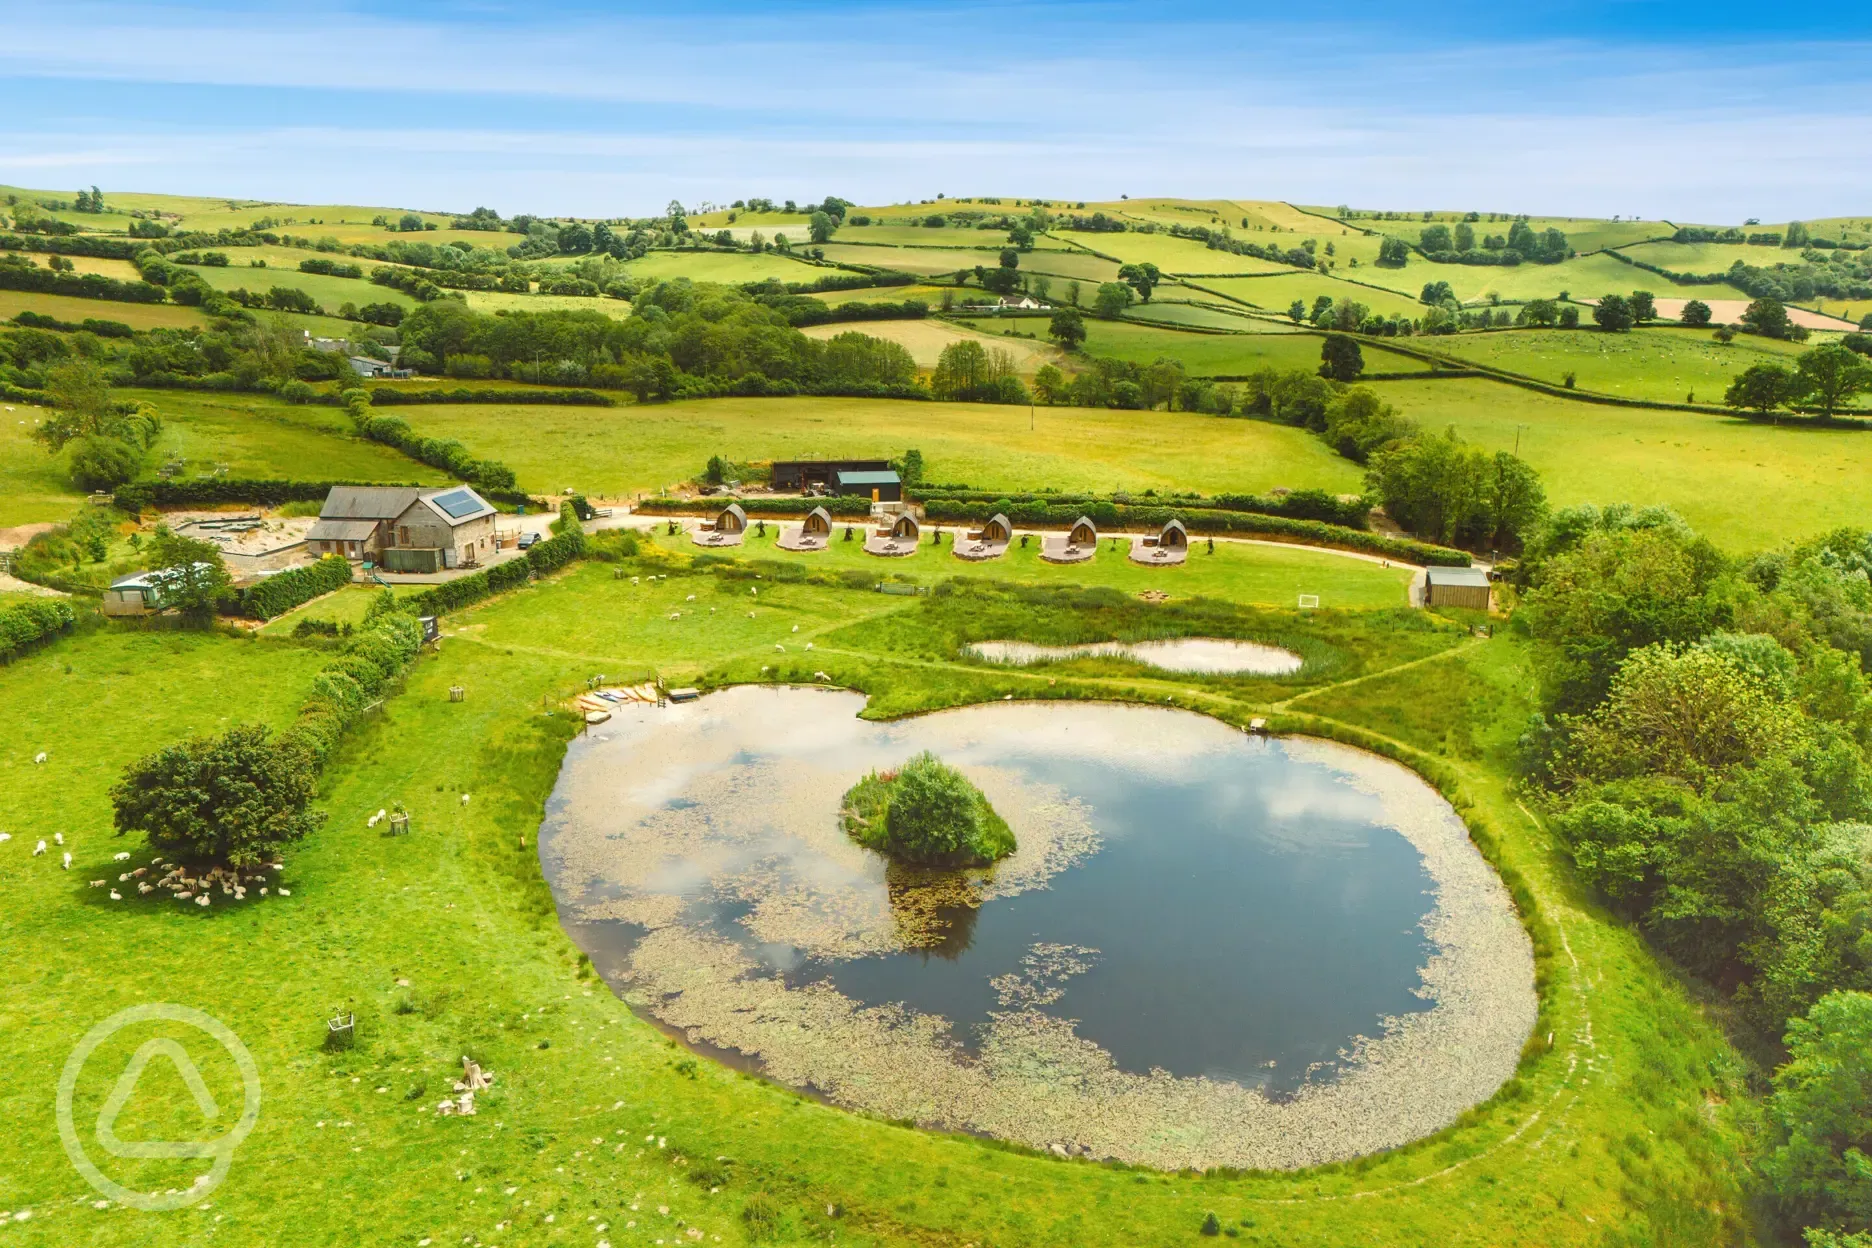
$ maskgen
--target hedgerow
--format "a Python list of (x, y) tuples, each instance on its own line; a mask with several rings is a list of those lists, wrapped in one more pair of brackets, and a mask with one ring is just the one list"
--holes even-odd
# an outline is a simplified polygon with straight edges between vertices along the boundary
[(265, 620), (274, 618), (310, 600), (343, 587), (352, 581), (350, 564), (341, 555), (327, 555), (313, 564), (288, 570), (263, 580), (240, 593), (239, 606), (242, 613), (252, 618)]
[(1191, 533), (1252, 534), (1367, 552), (1423, 565), (1469, 566), (1470, 556), (1462, 551), (1404, 538), (1395, 538), (1315, 521), (1206, 508), (1183, 509), (1166, 506), (1124, 506), (1108, 503), (1071, 504), (1036, 502), (1018, 503), (1005, 498), (993, 502), (934, 500), (924, 503), (925, 516), (932, 521), (982, 522), (1001, 512), (1016, 524), (1065, 528), (1083, 514), (1099, 526), (1155, 529), (1173, 518), (1180, 519)]
[(69, 604), (61, 600), (46, 598), (33, 598), (0, 609), (0, 662), (8, 661), (47, 638), (70, 629), (76, 621), (75, 613)]

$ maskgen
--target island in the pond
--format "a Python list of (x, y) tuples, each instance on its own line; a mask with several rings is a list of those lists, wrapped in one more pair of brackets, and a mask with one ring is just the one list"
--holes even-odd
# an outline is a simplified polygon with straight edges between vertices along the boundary
[(1015, 835), (977, 787), (956, 770), (926, 750), (895, 771), (873, 771), (845, 794), (841, 814), (844, 830), (858, 842), (897, 861), (920, 866), (955, 868), (987, 865), (1012, 853), (1016, 847)]

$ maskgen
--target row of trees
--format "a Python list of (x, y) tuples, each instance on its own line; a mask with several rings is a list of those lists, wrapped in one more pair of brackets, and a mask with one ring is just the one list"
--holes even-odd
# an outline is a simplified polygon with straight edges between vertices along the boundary
[(1872, 336), (1857, 334), (1846, 337), (1853, 341), (1822, 344), (1800, 354), (1792, 367), (1776, 363), (1758, 363), (1750, 366), (1732, 380), (1723, 396), (1725, 404), (1766, 419), (1782, 408), (1805, 404), (1815, 409), (1815, 420), (1830, 422), (1842, 407), (1860, 393), (1872, 390)]
[(1780, 1036), (1786, 1049), (1767, 1108), (1776, 1134), (1760, 1163), (1767, 1192), (1790, 1226), (1811, 1228), (1811, 1243), (1859, 1244), (1872, 1228), (1872, 994), (1872, 689), (1863, 670), (1872, 653), (1872, 534), (1854, 529), (1743, 560), (1727, 559), (1666, 509), (1587, 508), (1560, 511), (1530, 545), (1521, 570), (1542, 706), (1521, 742), (1523, 766), (1584, 878), (1674, 960), (1734, 1002), (1734, 1017), (1766, 1047)]

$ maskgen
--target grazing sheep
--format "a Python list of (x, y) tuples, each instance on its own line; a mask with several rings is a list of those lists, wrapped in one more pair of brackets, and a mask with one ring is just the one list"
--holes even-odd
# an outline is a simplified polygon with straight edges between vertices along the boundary
[(88, 886), (95, 888), (104, 886), (107, 882), (107, 880), (100, 879), (90, 881)]
[(794, 624), (791, 629), (791, 632), (796, 633), (799, 631), (799, 624)]
[(64, 841), (62, 833), (55, 833), (54, 839), (54, 843), (61, 846), (64, 845)]
[(11, 834), (0, 832), (0, 843), (4, 843), (12, 839)]
[(48, 756), (46, 752), (42, 751), (35, 756), (34, 761), (35, 765), (44, 764), (47, 760)]
[(147, 868), (138, 868), (130, 873), (131, 876), (140, 879), (144, 876)]
[(32, 856), (39, 856), (47, 853), (47, 844), (45, 840), (41, 839), (37, 843)]
[(195, 903), (200, 907), (206, 907), (211, 904), (211, 900), (208, 894), (202, 893), (195, 898)]
[(147, 894), (155, 890), (152, 885), (140, 882), (137, 886), (137, 891), (141, 894)]
[(828, 681), (832, 678), (828, 674), (822, 671), (819, 671), (815, 673), (814, 679), (820, 681)]
[(686, 596), (686, 601), (696, 601), (696, 594), (691, 594)]
[(805, 646), (806, 651), (812, 651), (814, 648), (814, 643), (809, 641)]
[(131, 877), (129, 873), (120, 873), (119, 882), (123, 882), (128, 881)]
[(185, 890), (176, 892), (175, 896), (178, 901), (184, 901), (190, 899), (193, 895), (191, 891)]
[(113, 861), (121, 862), (129, 860), (131, 856), (128, 852), (119, 852), (113, 856)]
[(289, 890), (285, 888), (278, 888), (276, 894), (283, 897), (291, 895)]
[(73, 860), (71, 852), (67, 851), (62, 856), (62, 869), (69, 870)]
[(462, 794), (460, 799), (463, 806), (467, 806), (470, 801), (470, 795), (466, 793)]

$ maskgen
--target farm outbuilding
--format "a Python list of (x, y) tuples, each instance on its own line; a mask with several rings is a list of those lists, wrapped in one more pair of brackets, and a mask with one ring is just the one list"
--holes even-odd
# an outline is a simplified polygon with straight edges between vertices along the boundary
[(837, 475), (843, 472), (856, 473), (889, 472), (893, 466), (886, 460), (828, 460), (824, 461), (776, 461), (772, 466), (772, 487), (778, 491), (801, 491), (811, 488), (830, 489), (837, 484)]
[(329, 492), (317, 521), (306, 535), (312, 554), (339, 554), (352, 561), (372, 560), (392, 571), (425, 573), (474, 564), (493, 551), (495, 509), (467, 485), (435, 489), (337, 486)]
[(843, 496), (868, 496), (875, 502), (902, 502), (902, 483), (896, 471), (887, 470), (841, 471), (836, 474), (833, 487), (836, 494)]
[[(182, 565), (171, 568), (147, 571), (118, 578), (112, 582), (103, 594), (100, 609), (105, 616), (140, 616), (160, 613), (169, 606), (172, 587), (189, 575)], [(197, 563), (192, 566), (196, 571), (207, 572), (211, 566), (205, 563)]]
[(1486, 610), (1490, 607), (1491, 589), (1486, 571), (1473, 567), (1431, 567), (1426, 570), (1425, 596), (1424, 605), (1429, 608), (1448, 607)]

